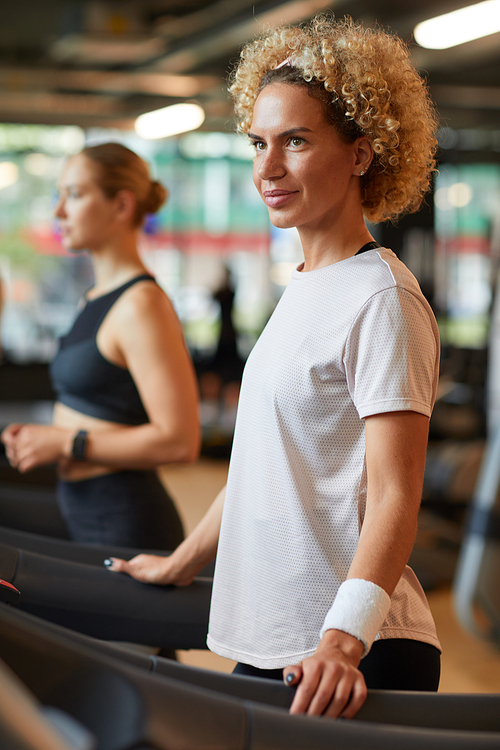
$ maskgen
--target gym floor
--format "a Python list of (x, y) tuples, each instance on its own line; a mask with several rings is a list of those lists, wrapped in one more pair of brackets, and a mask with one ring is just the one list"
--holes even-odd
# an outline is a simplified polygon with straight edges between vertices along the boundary
[[(440, 691), (460, 693), (487, 693), (500, 692), (500, 650), (492, 644), (480, 641), (466, 633), (460, 626), (454, 614), (450, 589), (446, 586), (427, 593), (443, 649)], [(227, 462), (211, 460), (202, 458), (196, 465), (175, 465), (161, 468), (162, 477), (177, 502), (187, 533), (194, 527), (225, 482), (227, 473)], [(186, 663), (214, 670), (231, 672), (235, 663), (209, 652), (192, 650), (178, 652), (180, 660)]]

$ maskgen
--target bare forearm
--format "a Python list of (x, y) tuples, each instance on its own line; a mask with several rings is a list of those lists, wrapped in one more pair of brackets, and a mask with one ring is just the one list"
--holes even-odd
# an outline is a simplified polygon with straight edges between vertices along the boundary
[(367, 498), (365, 515), (362, 526), (357, 550), (348, 573), (348, 578), (361, 578), (372, 581), (391, 595), (403, 572), (414, 543), (423, 482), (428, 431), (428, 418), (421, 414), (410, 412), (397, 412), (378, 415), (366, 419)]
[(170, 556), (166, 557), (144, 554), (139, 555), (128, 561), (112, 558), (110, 567), (110, 571), (126, 573), (145, 583), (164, 585), (172, 584), (180, 586), (188, 586), (204, 567), (215, 558), (217, 547), (225, 495), (225, 486), (218, 495), (201, 521), (193, 531)]
[(210, 562), (215, 559), (218, 543), (226, 488), (224, 487), (218, 494), (205, 515), (195, 528), (173, 553), (177, 559), (179, 565), (188, 566), (197, 573)]
[[(151, 423), (135, 427), (125, 426), (103, 431), (91, 429), (88, 433), (84, 460), (94, 463), (119, 468), (142, 469), (150, 469), (166, 463), (194, 461), (198, 457), (200, 444), (200, 435), (197, 423), (185, 426), (181, 429), (163, 429)], [(67, 431), (64, 449), (64, 457), (71, 457), (71, 450), (75, 431)]]
[(362, 578), (375, 583), (391, 595), (403, 572), (413, 546), (417, 529), (418, 499), (406, 504), (398, 497), (384, 501), (376, 508), (367, 511), (361, 531), (357, 550), (349, 570), (348, 578)]

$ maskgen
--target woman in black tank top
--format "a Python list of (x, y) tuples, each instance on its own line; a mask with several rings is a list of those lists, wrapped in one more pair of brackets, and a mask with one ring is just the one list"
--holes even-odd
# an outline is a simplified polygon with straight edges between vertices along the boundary
[(63, 245), (73, 252), (90, 251), (96, 284), (84, 297), (82, 308), (70, 332), (61, 339), (59, 350), (51, 367), (52, 382), (57, 395), (53, 425), (13, 424), (4, 430), (2, 437), (10, 463), (23, 473), (47, 463), (58, 463), (58, 501), (72, 538), (78, 541), (160, 549), (174, 549), (183, 539), (182, 525), (173, 503), (157, 477), (156, 468), (164, 463), (194, 461), (199, 453), (200, 436), (195, 378), (178, 319), (169, 300), (140, 260), (136, 238), (146, 214), (157, 212), (167, 196), (164, 186), (151, 179), (146, 163), (132, 151), (115, 142), (87, 148), (69, 160), (60, 181), (60, 195), (56, 210)]

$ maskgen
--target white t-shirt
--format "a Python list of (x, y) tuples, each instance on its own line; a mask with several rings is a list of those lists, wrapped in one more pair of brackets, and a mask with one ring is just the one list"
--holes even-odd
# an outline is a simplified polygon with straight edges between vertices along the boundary
[[(313, 654), (319, 642), (319, 633), (340, 584), (344, 581), (357, 547), (366, 499), (366, 480), (364, 418), (377, 413), (410, 410), (430, 416), (436, 393), (439, 357), (439, 338), (435, 319), (414, 277), (389, 249), (375, 249), (309, 273), (296, 271), (246, 364), (240, 397), (215, 572), (208, 640), (209, 648), (220, 655), (266, 669), (281, 668)], [(392, 597), (391, 609), (378, 638), (410, 638), (440, 646), (426, 599), (413, 571), (407, 567)]]

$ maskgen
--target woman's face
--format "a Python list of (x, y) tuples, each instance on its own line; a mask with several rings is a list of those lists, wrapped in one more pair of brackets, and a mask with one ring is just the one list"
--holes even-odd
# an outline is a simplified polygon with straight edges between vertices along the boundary
[(63, 172), (59, 185), (59, 199), (55, 209), (55, 215), (59, 221), (61, 240), (64, 247), (73, 251), (90, 250), (95, 250), (106, 244), (114, 228), (113, 222), (115, 215), (115, 201), (106, 197), (97, 183), (95, 177), (95, 168), (92, 162), (84, 155), (80, 154), (69, 160)]
[(359, 213), (361, 199), (359, 182), (360, 164), (359, 143), (360, 139), (349, 145), (341, 141), (334, 128), (326, 120), (322, 104), (310, 96), (305, 87), (283, 83), (271, 83), (263, 89), (256, 100), (249, 136), (256, 150), (253, 174), (254, 182), (269, 211), (271, 221), (276, 227), (321, 230), (330, 228), (332, 224), (341, 220), (349, 221), (354, 208)]

